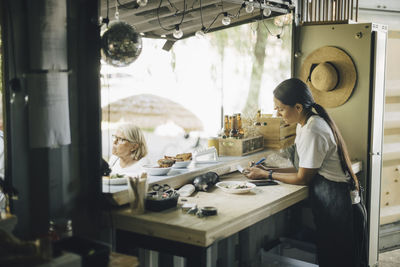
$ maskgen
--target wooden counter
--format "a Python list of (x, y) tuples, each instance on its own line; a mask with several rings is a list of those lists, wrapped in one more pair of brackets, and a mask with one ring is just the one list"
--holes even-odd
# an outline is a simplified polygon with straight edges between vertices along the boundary
[[(279, 185), (257, 187), (245, 194), (229, 194), (214, 186), (209, 192), (198, 192), (190, 197), (186, 197), (188, 203), (196, 203), (200, 208), (206, 206), (213, 206), (217, 208), (218, 214), (214, 216), (200, 218), (195, 215), (186, 214), (178, 207), (159, 212), (147, 212), (141, 215), (132, 215), (129, 207), (113, 209), (113, 226), (116, 231), (116, 249), (121, 250), (131, 247), (137, 247), (145, 249), (147, 256), (140, 258), (144, 266), (152, 266), (152, 251), (158, 251), (187, 258), (187, 266), (219, 266), (223, 267), (234, 266), (236, 250), (234, 245), (238, 237), (240, 261), (241, 266), (250, 266), (256, 254), (252, 253), (256, 249), (248, 250), (255, 234), (250, 234), (260, 223), (265, 225), (266, 220), (270, 220), (277, 216), (281, 215), (284, 210), (308, 197), (308, 187), (280, 183)], [(221, 176), (221, 180), (248, 180), (240, 172), (235, 172)], [(360, 162), (354, 162), (353, 167), (355, 172), (361, 171), (362, 166)], [(181, 198), (178, 205), (183, 203)]]
[[(308, 194), (308, 190), (306, 186), (301, 186), (282, 184), (273, 186), (265, 186), (257, 187), (250, 192), (245, 194), (230, 194), (222, 192), (223, 191), (215, 186), (210, 192), (199, 192), (190, 197), (186, 198), (188, 203), (196, 203), (199, 207), (210, 206), (215, 206), (218, 210), (218, 215), (202, 218), (182, 212), (180, 208), (169, 209), (162, 212), (147, 212), (142, 215), (131, 215), (129, 207), (113, 212), (113, 223), (115, 228), (148, 236), (156, 237), (180, 242), (203, 247), (208, 247), (216, 241), (223, 239), (246, 228), (306, 198)], [(241, 174), (236, 172), (231, 174), (223, 176), (223, 180), (248, 180)]]
[[(270, 154), (276, 152), (272, 150), (262, 150), (264, 151), (257, 152), (253, 154), (241, 157), (219, 157), (218, 162), (214, 163), (191, 164), (188, 168), (180, 169), (172, 169), (167, 176), (149, 176), (148, 178), (149, 184), (156, 183), (168, 184), (173, 187), (177, 188), (187, 183), (191, 183), (196, 176), (209, 172), (216, 172), (219, 176), (237, 171), (237, 165), (248, 166), (249, 161), (257, 161), (263, 157), (266, 157)], [(127, 185), (111, 185), (103, 184), (103, 194), (115, 205), (120, 206), (128, 203), (128, 189)]]

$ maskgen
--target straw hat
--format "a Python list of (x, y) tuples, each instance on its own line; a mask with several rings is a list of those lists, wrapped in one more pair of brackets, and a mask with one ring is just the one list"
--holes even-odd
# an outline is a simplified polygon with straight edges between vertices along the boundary
[(350, 56), (342, 50), (338, 48), (330, 46), (326, 46), (315, 50), (305, 59), (301, 67), (300, 73), (300, 77), (309, 87), (316, 102), (317, 103), (326, 108), (331, 108), (339, 106), (345, 103), (351, 95), (356, 83), (357, 75), (355, 66)]

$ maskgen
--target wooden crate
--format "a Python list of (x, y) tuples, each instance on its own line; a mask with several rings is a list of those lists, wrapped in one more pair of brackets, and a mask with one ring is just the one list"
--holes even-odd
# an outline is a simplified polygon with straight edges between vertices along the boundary
[(267, 148), (279, 149), (284, 148), (293, 144), (296, 132), (296, 124), (287, 124), (280, 118), (273, 118), (268, 115), (266, 116), (262, 116), (260, 120), (261, 126), (256, 126), (258, 129), (258, 133), (263, 136), (264, 140), (264, 147)]
[(242, 156), (250, 154), (264, 149), (263, 136), (257, 136), (255, 137), (251, 137), (243, 139), (225, 138), (219, 138), (219, 156)]
[(294, 144), (295, 136), (290, 136), (286, 138), (281, 140), (265, 140), (264, 138), (264, 146), (265, 148), (276, 149), (280, 149), (285, 148), (293, 144)]

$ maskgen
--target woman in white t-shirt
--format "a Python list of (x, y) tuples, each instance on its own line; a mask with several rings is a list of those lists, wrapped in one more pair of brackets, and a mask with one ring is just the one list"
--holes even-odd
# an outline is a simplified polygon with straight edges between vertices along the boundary
[(142, 132), (140, 128), (132, 124), (126, 124), (119, 127), (116, 132), (113, 136), (113, 142), (112, 153), (113, 155), (110, 160), (109, 163), (111, 170), (111, 175), (115, 174), (121, 175), (134, 176), (143, 172), (142, 168), (143, 162), (147, 153), (147, 148), (146, 141)]
[[(275, 108), (286, 123), (298, 123), (296, 132), (296, 136), (292, 159), (295, 167), (287, 169), (266, 169), (262, 167), (253, 167), (249, 169), (248, 178), (253, 179), (268, 178), (291, 184), (309, 185), (309, 196), (316, 227), (316, 237), (317, 253), (319, 266), (333, 266), (338, 267), (349, 266), (365, 266), (365, 231), (359, 220), (353, 220), (354, 216), (352, 200), (349, 192), (355, 189), (357, 193), (359, 189), (358, 180), (352, 169), (351, 164), (345, 143), (337, 127), (324, 108), (315, 103), (311, 93), (307, 85), (299, 79), (294, 78), (283, 81), (274, 91), (274, 100)], [(365, 216), (365, 209), (363, 209), (361, 214)]]

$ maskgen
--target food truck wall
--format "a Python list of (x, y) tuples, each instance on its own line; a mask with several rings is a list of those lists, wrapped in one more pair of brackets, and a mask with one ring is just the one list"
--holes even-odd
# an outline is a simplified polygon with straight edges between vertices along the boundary
[[(92, 17), (97, 17), (97, 1), (86, 1), (82, 3), (72, 1), (67, 4), (71, 11), (68, 15), (69, 25), (66, 31), (74, 37), (69, 39), (68, 52), (69, 57), (67, 70), (71, 71), (68, 82), (72, 91), (70, 97), (72, 146), (67, 147), (32, 149), (29, 145), (27, 137), (29, 130), (27, 126), (26, 91), (16, 89), (5, 91), (6, 107), (8, 113), (6, 123), (6, 136), (12, 136), (14, 141), (7, 143), (7, 149), (13, 156), (8, 165), (8, 175), (15, 178), (11, 183), (20, 190), (21, 198), (14, 202), (14, 207), (17, 212), (21, 223), (18, 229), (20, 236), (31, 236), (46, 230), (48, 217), (51, 212), (71, 212), (77, 204), (81, 206), (80, 211), (88, 210), (97, 206), (100, 193), (100, 188), (96, 186), (98, 178), (100, 157), (100, 128), (99, 121), (92, 119), (99, 116), (99, 50), (92, 47), (98, 47), (99, 31), (98, 27), (90, 21)], [(3, 22), (6, 42), (5, 57), (9, 62), (14, 62), (17, 72), (13, 71), (14, 65), (6, 66), (6, 88), (11, 88), (11, 78), (21, 79), (26, 73), (33, 72), (28, 60), (30, 54), (34, 54), (41, 50), (37, 47), (33, 50), (29, 50), (26, 44), (36, 37), (28, 34), (29, 29), (25, 25), (34, 24), (36, 17), (27, 17), (24, 8), (24, 1), (9, 1), (10, 6), (2, 6), (3, 12), (8, 8), (8, 14), (13, 14), (12, 25), (10, 17), (2, 16), (7, 21)], [(76, 230), (94, 232), (90, 227), (79, 227), (79, 225), (89, 226), (92, 216), (87, 216), (86, 223), (78, 223)], [(368, 137), (363, 135), (364, 144), (361, 144), (362, 153), (367, 152), (366, 145)], [(370, 170), (366, 169), (363, 180), (367, 184), (369, 178), (367, 172), (372, 172), (372, 166)], [(370, 160), (360, 155), (364, 163), (364, 168), (368, 166)], [(344, 123), (340, 118), (345, 113), (343, 109), (335, 120)], [(75, 213), (77, 222), (84, 221), (77, 216), (86, 212)], [(352, 154), (356, 155), (356, 149), (350, 148)], [(370, 112), (370, 105), (363, 116)], [(41, 211), (35, 215), (31, 210)], [(58, 211), (58, 206), (66, 210)], [(64, 195), (65, 199), (61, 200), (60, 195)], [(313, 43), (308, 49), (313, 49)], [(41, 229), (31, 229), (37, 226)]]
[(359, 21), (363, 22), (372, 21), (388, 25), (387, 59), (386, 72), (386, 87), (384, 127), (383, 154), (383, 165), (381, 181), (381, 200), (380, 221), (379, 244), (380, 250), (388, 250), (400, 246), (400, 188), (398, 184), (400, 180), (400, 98), (400, 89), (399, 84), (400, 70), (397, 65), (400, 60), (400, 1), (386, 1), (383, 3), (375, 1), (364, 1), (360, 2)]

